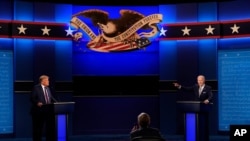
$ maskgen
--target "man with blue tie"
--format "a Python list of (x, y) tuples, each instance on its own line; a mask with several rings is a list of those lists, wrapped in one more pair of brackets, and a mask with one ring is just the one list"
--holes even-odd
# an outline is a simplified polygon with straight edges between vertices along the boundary
[(200, 101), (201, 101), (206, 104), (211, 103), (212, 101), (213, 95), (211, 86), (205, 84), (205, 76), (203, 75), (198, 75), (197, 78), (197, 84), (196, 84), (192, 86), (183, 86), (177, 83), (173, 83), (175, 87), (177, 87), (179, 89), (184, 90), (193, 91), (195, 95), (195, 100)]
[[(194, 93), (195, 101), (200, 101), (205, 104), (209, 104), (212, 103), (213, 97), (212, 89), (210, 85), (205, 84), (205, 76), (203, 75), (198, 75), (197, 78), (197, 84), (195, 84), (191, 86), (183, 86), (177, 83), (173, 83), (175, 87), (176, 87), (181, 90), (193, 91)], [(195, 128), (196, 127), (198, 131), (197, 135), (197, 139), (200, 141), (209, 141), (209, 112), (201, 112), (200, 112), (197, 117), (196, 115), (197, 121)]]
[(55, 119), (54, 115), (45, 110), (44, 111), (43, 105), (44, 105), (56, 102), (56, 101), (51, 92), (49, 86), (49, 76), (45, 75), (41, 75), (39, 78), (39, 84), (35, 85), (32, 91), (31, 97), (30, 98), (32, 106), (31, 109), (32, 121), (33, 137), (33, 141), (42, 141), (43, 131), (44, 126), (45, 126), (46, 132), (46, 141), (55, 141), (56, 135), (55, 131), (56, 131), (54, 126), (55, 124)]

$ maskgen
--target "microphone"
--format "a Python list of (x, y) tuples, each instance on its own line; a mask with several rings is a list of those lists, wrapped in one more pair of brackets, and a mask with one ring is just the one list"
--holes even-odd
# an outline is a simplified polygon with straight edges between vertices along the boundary
[(51, 95), (51, 99), (56, 102), (59, 102), (52, 96)]
[(49, 88), (53, 91), (50, 95), (52, 97), (50, 97), (54, 102), (58, 102), (58, 100), (56, 100), (52, 94), (54, 92), (54, 88), (50, 86)]

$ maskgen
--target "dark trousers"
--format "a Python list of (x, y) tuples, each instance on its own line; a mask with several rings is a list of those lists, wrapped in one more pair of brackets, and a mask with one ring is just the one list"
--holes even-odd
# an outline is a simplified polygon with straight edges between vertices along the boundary
[(33, 141), (42, 141), (42, 139), (44, 131), (45, 130), (46, 141), (56, 141), (56, 135), (55, 120), (55, 116), (50, 114), (46, 114), (42, 113), (44, 114), (33, 114), (32, 117), (32, 124), (33, 132), (32, 130), (33, 137)]

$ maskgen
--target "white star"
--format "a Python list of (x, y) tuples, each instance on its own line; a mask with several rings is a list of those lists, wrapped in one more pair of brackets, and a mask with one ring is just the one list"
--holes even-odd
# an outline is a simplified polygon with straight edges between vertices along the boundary
[(189, 33), (191, 30), (192, 29), (188, 29), (186, 25), (185, 28), (186, 29), (182, 29), (183, 33), (183, 37), (185, 35), (189, 35)]
[(234, 32), (239, 33), (238, 29), (241, 27), (237, 26), (236, 25), (235, 23), (233, 27), (229, 27), (232, 29), (232, 35)]
[(162, 27), (160, 31), (160, 37), (161, 35), (166, 36), (166, 34), (164, 34), (168, 31), (166, 30)]
[(70, 35), (73, 36), (73, 32), (76, 30), (71, 30), (70, 25), (67, 30), (64, 30), (67, 32), (66, 36)]
[(208, 28), (205, 28), (206, 31), (207, 29), (207, 36), (209, 33), (213, 34), (213, 30), (216, 28), (212, 28), (210, 24)]
[(24, 27), (22, 23), (21, 26), (22, 27), (17, 27), (19, 31), (19, 34), (23, 33), (24, 34), (25, 34), (25, 30), (28, 29)]
[(45, 27), (41, 29), (43, 31), (43, 35), (47, 34), (48, 35), (49, 35), (49, 31), (52, 29), (48, 29), (46, 25)]

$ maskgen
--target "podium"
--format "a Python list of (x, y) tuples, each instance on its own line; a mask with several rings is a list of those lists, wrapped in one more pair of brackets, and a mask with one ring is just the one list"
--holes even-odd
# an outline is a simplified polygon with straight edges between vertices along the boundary
[(212, 103), (206, 104), (202, 103), (204, 102), (196, 101), (177, 101), (177, 107), (180, 111), (184, 113), (184, 121), (185, 137), (185, 141), (209, 141), (209, 111), (210, 111), (212, 107)]
[(68, 141), (68, 115), (74, 111), (74, 106), (75, 102), (57, 102), (55, 103), (43, 105), (43, 107), (42, 107), (44, 111), (45, 112), (50, 115), (54, 116), (54, 124), (52, 128), (56, 129), (55, 130), (55, 141)]

